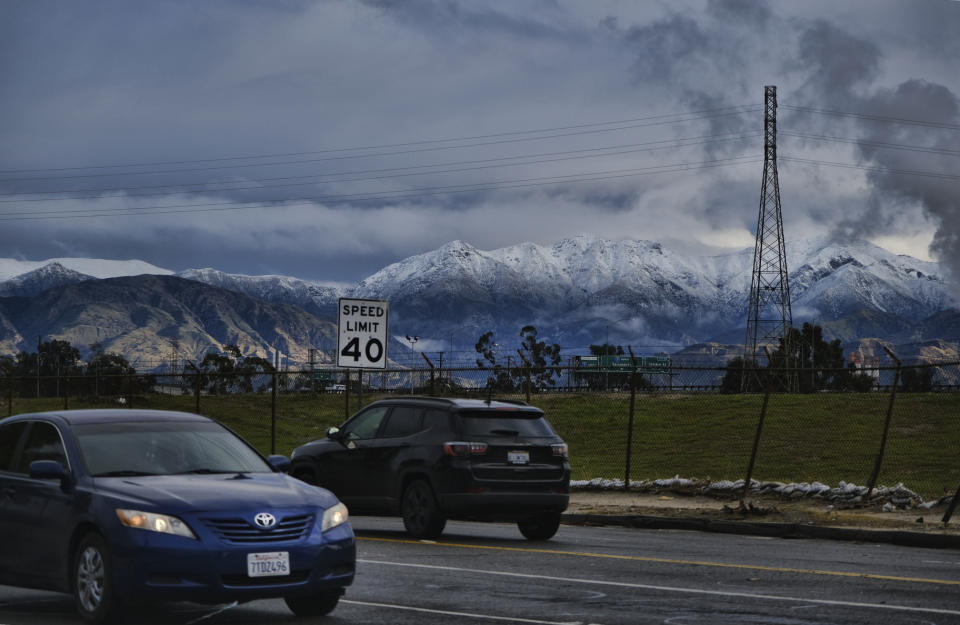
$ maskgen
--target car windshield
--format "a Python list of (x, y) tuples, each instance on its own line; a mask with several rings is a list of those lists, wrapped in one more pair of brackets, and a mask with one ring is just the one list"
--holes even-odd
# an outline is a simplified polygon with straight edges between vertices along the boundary
[(490, 410), (467, 410), (459, 413), (461, 418), (463, 434), (469, 436), (498, 436), (555, 437), (555, 433), (541, 414), (532, 412)]
[(75, 429), (87, 471), (94, 477), (224, 473), (270, 472), (272, 468), (242, 440), (225, 428), (213, 422), (175, 421), (171, 422), (126, 422), (77, 425)]

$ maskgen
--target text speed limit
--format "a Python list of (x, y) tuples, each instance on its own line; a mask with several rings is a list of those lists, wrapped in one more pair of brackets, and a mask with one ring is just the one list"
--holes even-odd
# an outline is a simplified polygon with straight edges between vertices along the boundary
[(338, 326), (338, 353), (337, 366), (342, 367), (385, 369), (387, 357), (386, 353), (387, 337), (388, 303), (384, 301), (341, 298), (339, 302)]

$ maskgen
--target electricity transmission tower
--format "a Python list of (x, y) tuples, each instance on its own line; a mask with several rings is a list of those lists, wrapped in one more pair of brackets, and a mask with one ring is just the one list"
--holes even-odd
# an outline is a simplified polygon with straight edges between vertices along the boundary
[(777, 146), (776, 119), (777, 100), (775, 86), (765, 86), (764, 167), (749, 300), (744, 359), (745, 374), (742, 378), (742, 391), (758, 387), (759, 372), (752, 370), (756, 365), (767, 364), (765, 348), (776, 349), (782, 338), (785, 348), (784, 360), (774, 363), (773, 380), (774, 388), (791, 391), (796, 389), (796, 373), (789, 342), (792, 316), (776, 157)]

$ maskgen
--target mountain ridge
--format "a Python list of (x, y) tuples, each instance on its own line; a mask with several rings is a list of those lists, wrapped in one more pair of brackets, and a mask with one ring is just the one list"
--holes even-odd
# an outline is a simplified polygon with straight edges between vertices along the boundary
[[(477, 336), (489, 329), (508, 344), (524, 325), (535, 324), (543, 338), (566, 346), (583, 347), (608, 340), (615, 344), (657, 345), (673, 352), (698, 343), (742, 343), (752, 264), (752, 248), (716, 255), (681, 255), (656, 242), (639, 240), (616, 241), (586, 234), (543, 245), (528, 242), (484, 252), (461, 239), (388, 265), (353, 286), (332, 286), (288, 276), (244, 276), (209, 268), (188, 270), (174, 274), (151, 265), (160, 273), (138, 276), (143, 282), (158, 274), (188, 280), (274, 304), (291, 305), (322, 322), (335, 324), (338, 297), (383, 299), (391, 301), (391, 327), (399, 334), (419, 335), (422, 349), (471, 348)], [(825, 237), (797, 241), (788, 251), (795, 325), (808, 321), (823, 325), (828, 334), (850, 344), (869, 338), (923, 341), (956, 338), (960, 324), (951, 312), (958, 306), (939, 264), (892, 253), (863, 240), (839, 244)], [(97, 279), (57, 260), (0, 283), (0, 295), (32, 298)], [(22, 345), (41, 328), (33, 324), (24, 329), (0, 313), (0, 348)], [(114, 272), (122, 270), (116, 263), (129, 262), (130, 271), (141, 270), (147, 262), (85, 260), (85, 267), (107, 267)], [(232, 304), (231, 319), (220, 323), (241, 328), (248, 323)], [(263, 351), (267, 340), (256, 331), (246, 347)], [(298, 344), (296, 352), (315, 346)], [(251, 335), (245, 328), (237, 335)]]

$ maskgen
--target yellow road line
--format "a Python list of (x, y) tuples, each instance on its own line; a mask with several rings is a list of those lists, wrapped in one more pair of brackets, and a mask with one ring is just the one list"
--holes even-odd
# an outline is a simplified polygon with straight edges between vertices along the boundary
[(867, 573), (862, 573), (743, 564), (737, 564), (707, 561), (687, 560), (615, 554), (594, 553), (546, 549), (466, 544), (434, 541), (422, 541), (411, 539), (397, 539), (377, 537), (358, 536), (357, 540), (363, 541), (421, 545), (454, 548), (542, 554), (579, 557), (643, 562), (723, 568), (842, 577), (956, 586), (960, 586), (960, 580), (948, 580), (897, 576)]

